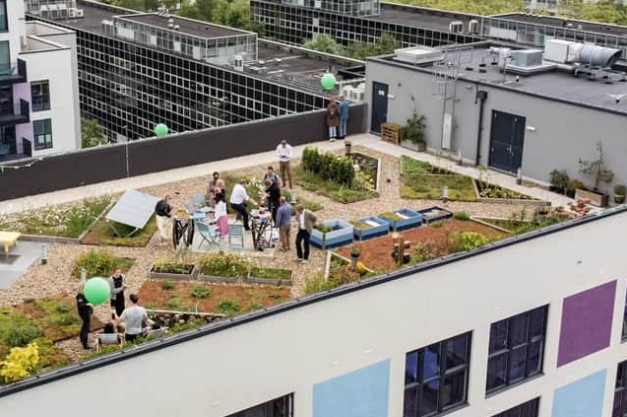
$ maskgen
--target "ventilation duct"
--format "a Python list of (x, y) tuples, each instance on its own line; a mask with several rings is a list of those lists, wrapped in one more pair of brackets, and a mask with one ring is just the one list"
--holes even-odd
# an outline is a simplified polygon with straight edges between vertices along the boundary
[(617, 49), (593, 45), (584, 44), (580, 51), (579, 62), (582, 64), (586, 64), (592, 66), (597, 66), (603, 68), (609, 68), (619, 61), (622, 56), (622, 51)]
[(553, 39), (546, 42), (545, 48), (544, 59), (555, 62), (560, 63), (572, 64), (577, 63), (594, 67), (609, 68), (621, 59), (622, 55), (622, 50), (600, 46)]

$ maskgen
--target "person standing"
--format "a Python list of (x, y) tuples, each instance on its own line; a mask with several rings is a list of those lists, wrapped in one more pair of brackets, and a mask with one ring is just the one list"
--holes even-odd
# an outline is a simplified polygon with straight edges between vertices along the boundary
[(337, 135), (337, 129), (339, 125), (339, 109), (335, 99), (331, 99), (326, 111), (326, 123), (328, 127), (329, 136), (329, 140), (333, 143), (336, 139)]
[(228, 222), (227, 207), (225, 201), (225, 196), (221, 193), (216, 194), (215, 212), (215, 216), (217, 228), (221, 239), (228, 235)]
[(109, 278), (110, 294), (110, 303), (112, 308), (115, 309), (117, 316), (121, 315), (125, 308), (125, 298), (124, 291), (127, 287), (126, 280), (125, 276), (120, 268), (116, 268), (113, 275)]
[(78, 293), (76, 296), (78, 314), (82, 321), (82, 324), (80, 332), (80, 340), (83, 347), (86, 350), (90, 349), (88, 342), (88, 338), (90, 331), (91, 320), (91, 316), (93, 312), (93, 304), (89, 303), (83, 292), (84, 286), (84, 282), (79, 285)]
[(146, 310), (138, 305), (139, 300), (137, 294), (131, 294), (129, 298), (131, 306), (123, 311), (122, 316), (115, 315), (116, 320), (116, 324), (120, 324), (123, 320), (125, 327), (125, 332), (126, 340), (133, 343), (143, 333), (145, 324), (148, 322), (148, 318)]
[(280, 144), (277, 147), (276, 152), (279, 158), (280, 168), (280, 175), (283, 181), (283, 189), (289, 182), (289, 188), (293, 190), (292, 175), (291, 166), (290, 162), (292, 157), (292, 147), (288, 144), (286, 140), (282, 140)]
[(347, 100), (346, 101), (344, 96), (339, 96), (339, 130), (338, 135), (340, 139), (345, 139), (347, 132), (347, 127), (349, 116), (349, 104)]
[(296, 239), (296, 245), (298, 261), (302, 263), (307, 263), (308, 261), (310, 249), (310, 237), (317, 218), (314, 214), (307, 210), (306, 211), (302, 205), (297, 206), (297, 212), (296, 216), (298, 223), (298, 231)]
[(285, 252), (290, 250), (290, 236), (291, 226), (292, 206), (286, 201), (285, 197), (281, 196), (279, 202), (280, 205), (277, 211), (275, 225), (279, 230), (279, 240), (281, 247), (278, 249)]
[(268, 207), (272, 215), (272, 218), (276, 226), (276, 216), (278, 208), (280, 204), (281, 192), (279, 185), (271, 180), (265, 180), (267, 200), (269, 204)]
[(268, 180), (270, 180), (277, 184), (280, 188), (282, 185), (282, 180), (280, 176), (274, 170), (273, 166), (267, 166), (267, 171), (263, 178), (264, 182)]
[(246, 180), (242, 180), (237, 184), (235, 185), (232, 191), (230, 199), (230, 204), (232, 208), (236, 211), (241, 218), (243, 222), (244, 228), (247, 232), (250, 230), (248, 214), (247, 209), (247, 204), (250, 203), (257, 206), (257, 202), (250, 197), (247, 193), (245, 186), (246, 184)]
[(212, 178), (209, 182), (208, 187), (209, 204), (213, 207), (215, 202), (215, 197), (217, 193), (218, 191), (219, 193), (219, 181), (221, 181), (219, 172), (214, 172), (212, 176)]
[(155, 207), (156, 218), (157, 222), (158, 229), (161, 237), (165, 240), (171, 239), (172, 207), (169, 203), (171, 198), (170, 194), (165, 193), (163, 199), (158, 201)]

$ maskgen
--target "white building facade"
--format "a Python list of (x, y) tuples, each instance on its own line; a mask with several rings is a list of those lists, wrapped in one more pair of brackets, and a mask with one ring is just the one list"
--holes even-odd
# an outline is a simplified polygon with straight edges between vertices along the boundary
[(80, 148), (80, 120), (78, 96), (76, 47), (75, 34), (71, 31), (38, 22), (24, 22), (24, 2), (0, 0), (0, 161), (31, 157), (39, 157), (56, 153), (76, 150)]

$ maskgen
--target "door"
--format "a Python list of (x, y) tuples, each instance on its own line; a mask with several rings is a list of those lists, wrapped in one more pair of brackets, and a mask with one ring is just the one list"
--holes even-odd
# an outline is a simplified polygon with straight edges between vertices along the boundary
[(9, 115), (14, 114), (13, 101), (13, 89), (11, 85), (6, 86), (0, 86), (0, 116)]
[(383, 83), (373, 82), (372, 89), (372, 102), (371, 125), (371, 131), (380, 134), (381, 132), (381, 124), (387, 122), (388, 100), (388, 85)]
[(524, 117), (493, 110), (492, 117), (489, 165), (496, 169), (512, 173), (516, 173), (522, 164), (522, 159), (526, 118)]
[(16, 141), (16, 131), (15, 126), (7, 126), (5, 127), (0, 127), (0, 145), (9, 145), (9, 154), (17, 154)]

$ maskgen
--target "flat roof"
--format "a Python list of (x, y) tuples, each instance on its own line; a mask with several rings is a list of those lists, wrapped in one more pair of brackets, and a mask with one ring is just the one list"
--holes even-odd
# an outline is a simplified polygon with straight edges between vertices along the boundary
[(502, 19), (524, 23), (541, 25), (576, 30), (599, 33), (600, 34), (609, 34), (619, 36), (627, 35), (627, 26), (614, 25), (588, 21), (562, 18), (561, 17), (545, 16), (527, 13), (512, 13), (508, 14), (489, 16), (492, 18)]
[(167, 30), (173, 30), (168, 27), (170, 18), (174, 21), (174, 25), (180, 26), (178, 32), (202, 38), (211, 38), (254, 34), (251, 32), (234, 29), (205, 22), (197, 21), (179, 17), (174, 15), (162, 16), (155, 13), (148, 13), (144, 14), (138, 14), (117, 17), (121, 20), (131, 21), (156, 27)]
[(381, 13), (377, 16), (367, 16), (363, 18), (367, 20), (390, 23), (406, 26), (432, 30), (449, 33), (449, 23), (456, 21), (462, 21), (465, 25), (464, 32), (459, 35), (473, 36), (467, 33), (467, 23), (472, 20), (476, 20), (481, 21), (482, 16), (419, 7), (383, 2), (381, 5)]
[[(499, 65), (491, 65), (492, 58), (489, 52), (489, 46), (502, 46), (491, 42), (482, 42), (460, 47), (461, 51), (458, 78), (462, 80), (466, 80), (504, 88), (542, 97), (613, 112), (627, 114), (627, 100), (618, 104), (613, 96), (622, 94), (627, 95), (627, 82), (616, 81), (608, 85), (602, 78), (591, 82), (585, 74), (577, 77), (567, 71), (555, 69), (530, 75), (523, 75), (510, 73), (505, 77)], [(413, 64), (395, 60), (393, 55), (372, 59), (375, 61), (415, 69), (424, 72), (432, 73), (435, 68), (434, 63), (420, 64)], [(488, 64), (484, 67), (479, 67), (483, 62)], [(519, 48), (523, 50), (533, 48)]]

